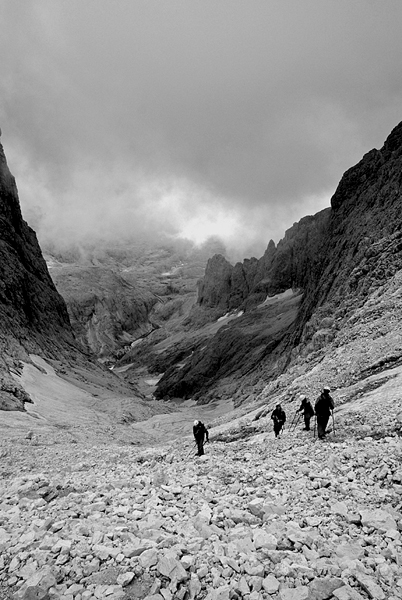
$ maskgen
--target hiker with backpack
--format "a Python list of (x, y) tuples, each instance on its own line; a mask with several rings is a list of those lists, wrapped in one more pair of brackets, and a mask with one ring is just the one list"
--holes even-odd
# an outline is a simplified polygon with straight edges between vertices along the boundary
[(278, 437), (286, 421), (286, 414), (284, 410), (282, 408), (280, 404), (277, 404), (275, 409), (274, 410), (271, 415), (271, 418), (273, 421), (275, 437)]
[(315, 411), (317, 423), (317, 433), (319, 439), (324, 439), (326, 434), (326, 429), (330, 416), (333, 412), (334, 408), (334, 402), (330, 394), (330, 387), (324, 387), (320, 395), (315, 404)]
[(195, 419), (193, 427), (193, 433), (195, 441), (197, 445), (197, 455), (200, 456), (204, 455), (204, 441), (209, 442), (209, 434), (208, 430), (202, 422)]
[(296, 412), (297, 413), (303, 412), (304, 421), (305, 425), (304, 430), (306, 431), (310, 431), (310, 421), (312, 417), (315, 413), (311, 403), (306, 397), (303, 393), (300, 397), (301, 403), (301, 404), (299, 408)]

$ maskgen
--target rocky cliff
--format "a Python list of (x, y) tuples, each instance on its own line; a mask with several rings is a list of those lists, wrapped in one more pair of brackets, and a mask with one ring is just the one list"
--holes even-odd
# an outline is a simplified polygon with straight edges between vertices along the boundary
[(331, 210), (328, 225), (325, 230), (319, 269), (305, 283), (305, 299), (302, 305), (295, 340), (308, 341), (309, 337), (306, 326), (311, 315), (322, 309), (331, 313), (332, 318), (341, 320), (366, 302), (367, 298), (383, 289), (402, 268), (402, 122), (391, 133), (381, 150), (373, 150), (366, 154), (359, 163), (344, 174), (331, 200)]
[[(26, 370), (32, 369), (46, 372), (46, 384), (31, 394), (36, 403), (34, 407), (27, 406), (26, 415), (29, 423), (34, 418), (49, 426), (53, 419), (61, 428), (70, 428), (62, 420), (71, 411), (71, 420), (79, 419), (80, 409), (85, 414), (91, 414), (90, 420), (100, 422), (108, 413), (112, 414), (111, 420), (137, 420), (153, 412), (160, 412), (160, 408), (143, 402), (142, 395), (135, 386), (123, 381), (97, 361), (95, 355), (84, 351), (92, 348), (85, 344), (81, 346), (73, 331), (65, 302), (57, 290), (49, 272), (35, 233), (22, 218), (15, 180), (9, 171), (3, 149), (0, 144), (0, 410), (24, 411), (24, 403), (33, 401), (26, 391)], [(128, 328), (135, 330), (142, 326), (141, 317), (147, 322), (147, 315), (142, 311), (139, 324), (134, 319), (144, 306), (133, 297), (132, 286), (101, 267), (83, 268), (78, 275), (71, 266), (64, 281), (66, 289), (73, 297), (78, 279), (82, 305), (87, 308), (88, 318), (92, 325), (89, 329), (89, 339), (97, 342), (110, 331), (118, 338), (120, 334), (124, 341), (125, 332), (114, 323), (109, 323), (107, 311), (114, 311)], [(52, 388), (50, 373), (56, 378), (64, 379), (71, 388), (73, 398), (61, 393), (59, 388)], [(105, 287), (125, 290), (125, 297), (115, 291), (105, 299), (99, 291)], [(12, 416), (2, 424), (12, 429), (18, 422)], [(85, 330), (86, 323), (77, 323), (77, 332)], [(80, 406), (74, 405), (81, 397)]]
[(199, 283), (198, 305), (204, 308), (220, 310), (222, 314), (233, 309), (249, 309), (264, 301), (269, 296), (273, 296), (288, 289), (304, 288), (309, 280), (315, 276), (321, 267), (321, 256), (330, 214), (330, 209), (326, 209), (313, 216), (305, 217), (286, 232), (285, 237), (276, 245), (271, 239), (263, 256), (259, 259), (253, 258), (247, 259), (232, 266), (222, 255), (216, 255), (209, 260), (206, 269), (204, 278)]
[[(338, 340), (351, 326), (355, 317), (364, 327), (363, 314), (367, 315), (370, 305), (382, 321), (374, 335), (383, 339), (383, 344), (372, 344), (372, 354), (365, 359), (372, 362), (384, 360), (381, 355), (402, 356), (402, 339), (394, 325), (387, 329), (387, 310), (392, 324), (402, 306), (396, 281), (402, 268), (402, 122), (392, 132), (381, 149), (368, 152), (360, 162), (344, 174), (331, 200), (331, 207), (296, 223), (276, 246), (271, 241), (262, 259), (247, 260), (232, 267), (221, 255), (209, 260), (203, 281), (199, 285), (198, 310), (205, 309), (221, 315), (233, 309), (243, 309), (247, 313), (231, 323), (197, 353), (193, 354), (189, 363), (168, 370), (160, 381), (157, 392), (159, 398), (171, 394), (193, 396), (204, 401), (223, 394), (238, 395), (238, 400), (263, 389), (266, 383), (291, 372), (292, 365), (298, 365), (295, 374), (305, 373), (322, 361), (329, 347), (335, 348)], [(262, 343), (257, 335), (255, 344), (247, 342), (247, 353), (239, 352), (236, 359), (232, 351), (228, 360), (226, 347), (231, 337), (239, 347), (244, 347), (244, 333), (254, 320), (266, 323), (261, 329), (270, 329), (269, 320), (276, 317), (270, 313), (272, 303), (282, 302), (281, 295), (286, 296), (286, 289), (303, 295), (297, 311), (276, 334), (274, 345), (271, 336)], [(353, 355), (345, 365), (344, 378), (356, 376)], [(228, 363), (233, 382), (225, 387), (221, 377), (228, 375)], [(261, 360), (254, 364), (252, 358), (255, 347), (259, 349)], [(332, 369), (322, 376), (338, 381)], [(276, 313), (289, 316), (285, 306)], [(191, 380), (190, 388), (185, 384)]]
[(9, 170), (3, 148), (0, 143), (0, 346), (1, 350), (0, 369), (0, 409), (22, 409), (24, 401), (29, 400), (24, 391), (18, 387), (9, 373), (9, 369), (18, 366), (18, 360), (27, 356), (27, 352), (56, 353), (62, 346), (67, 347), (73, 343), (73, 336), (65, 304), (55, 287), (50, 277), (35, 234), (22, 218), (15, 180)]
[(211, 254), (224, 251), (221, 243), (213, 238), (199, 248), (188, 240), (174, 240), (160, 234), (158, 241), (146, 239), (123, 239), (114, 242), (104, 240), (61, 249), (50, 245), (43, 249), (51, 277), (66, 303), (73, 331), (82, 348), (110, 366), (127, 353), (126, 362), (131, 362), (130, 346), (146, 339), (150, 341), (167, 337), (174, 331), (181, 329), (191, 307), (196, 302), (196, 283), (204, 273), (206, 263)]
[(108, 360), (111, 355), (116, 355), (120, 349), (137, 339), (153, 330), (153, 326), (149, 319), (149, 314), (152, 307), (158, 300), (152, 293), (140, 290), (125, 280), (119, 273), (104, 265), (91, 266), (78, 264), (70, 265), (53, 262), (49, 269), (53, 280), (67, 305), (72, 326), (77, 339), (85, 350), (95, 355), (101, 360)]

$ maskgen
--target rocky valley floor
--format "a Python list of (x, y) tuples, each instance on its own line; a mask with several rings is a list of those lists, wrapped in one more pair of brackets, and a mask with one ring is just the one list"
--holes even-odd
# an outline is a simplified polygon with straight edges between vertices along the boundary
[[(353, 407), (337, 409), (337, 430), (324, 441), (316, 441), (313, 432), (286, 429), (280, 439), (273, 438), (269, 416), (254, 422), (252, 414), (211, 429), (211, 441), (203, 458), (195, 458), (191, 437), (173, 441), (157, 448), (139, 449), (130, 445), (73, 443), (66, 435), (50, 441), (35, 435), (4, 438), (0, 446), (0, 599), (83, 600), (179, 599), (314, 600), (334, 599), (349, 600), (402, 598), (402, 445), (397, 429), (387, 426), (380, 431), (369, 426), (381, 406), (371, 398), (370, 410), (364, 409), (364, 394)], [(392, 399), (381, 408), (389, 422), (397, 423), (402, 403)], [(366, 415), (365, 423), (359, 422), (359, 414)]]

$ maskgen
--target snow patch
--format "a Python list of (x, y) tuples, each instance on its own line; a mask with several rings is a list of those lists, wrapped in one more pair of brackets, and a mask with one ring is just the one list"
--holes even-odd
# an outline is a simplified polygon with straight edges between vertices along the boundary
[(298, 294), (298, 290), (294, 290), (291, 288), (283, 292), (273, 296), (267, 296), (266, 300), (262, 303), (258, 305), (258, 308), (269, 305), (274, 304), (281, 301), (285, 299), (288, 299)]
[(244, 314), (244, 311), (240, 310), (240, 311), (233, 313), (231, 313), (229, 312), (222, 316), (217, 319), (217, 322), (222, 322), (222, 321), (240, 317), (241, 316)]

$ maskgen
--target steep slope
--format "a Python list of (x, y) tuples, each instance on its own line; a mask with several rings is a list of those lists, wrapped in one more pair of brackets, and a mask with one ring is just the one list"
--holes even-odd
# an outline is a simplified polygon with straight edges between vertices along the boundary
[[(198, 311), (205, 310), (214, 317), (236, 307), (245, 310), (249, 322), (260, 318), (256, 304), (268, 296), (282, 294), (288, 289), (299, 290), (303, 295), (299, 310), (287, 329), (283, 329), (272, 350), (268, 342), (259, 362), (244, 374), (244, 364), (252, 347), (246, 357), (238, 350), (238, 368), (232, 367), (231, 376), (237, 378), (235, 400), (240, 403), (251, 394), (259, 394), (269, 381), (276, 381), (271, 385), (287, 385), (295, 373), (318, 371), (330, 347), (335, 347), (342, 335), (346, 337), (353, 326), (357, 338), (367, 323), (361, 315), (367, 314), (369, 306), (375, 306), (376, 314), (382, 318), (379, 327), (383, 332), (384, 344), (373, 344), (372, 354), (366, 354), (366, 362), (382, 361), (381, 355), (402, 356), (402, 344), (399, 321), (402, 307), (398, 284), (402, 261), (402, 194), (401, 190), (402, 154), (402, 123), (391, 132), (381, 150), (371, 150), (360, 162), (345, 173), (331, 201), (331, 207), (312, 217), (306, 217), (292, 227), (276, 247), (271, 241), (265, 254), (260, 260), (245, 261), (232, 267), (221, 257), (215, 257), (208, 263), (204, 279), (199, 286)], [(192, 380), (191, 393), (196, 398), (205, 401), (217, 396), (233, 395), (233, 385), (227, 385), (220, 379), (227, 372), (228, 362), (235, 365), (236, 359), (232, 352), (227, 360), (227, 344), (221, 340), (218, 351), (215, 338), (191, 356), (191, 364), (172, 366), (161, 379), (156, 393), (159, 398), (172, 394), (187, 395), (185, 381)], [(355, 361), (352, 346), (344, 351), (348, 358), (344, 361), (343, 382), (356, 376)], [(316, 386), (326, 382), (339, 384), (331, 369), (314, 378)], [(239, 322), (229, 324), (222, 334), (228, 342)], [(392, 324), (391, 330), (384, 332), (387, 323)], [(367, 339), (362, 343), (370, 351)]]
[[(155, 398), (163, 398), (167, 396), (188, 398), (193, 397), (203, 404), (221, 395), (220, 388), (225, 387), (225, 396), (235, 396), (241, 379), (249, 374), (269, 356), (273, 354), (297, 316), (301, 295), (291, 293), (283, 298), (266, 304), (255, 310), (240, 316), (223, 327), (211, 338), (206, 340), (202, 346), (195, 348), (193, 352), (178, 364), (177, 362), (166, 371), (158, 383), (155, 393)], [(212, 386), (214, 391), (210, 394), (205, 393)]]
[(56, 442), (43, 436), (1, 440), (0, 485), (1, 526), (0, 595), (2, 599), (54, 598), (130, 600), (138, 599), (251, 600), (394, 600), (401, 599), (402, 443), (397, 431), (390, 431), (389, 422), (401, 424), (400, 367), (398, 378), (383, 387), (381, 392), (365, 394), (363, 398), (336, 411), (337, 432), (327, 436), (326, 442), (314, 440), (314, 433), (287, 429), (279, 439), (274, 439), (269, 417), (254, 422), (251, 413), (228, 425), (212, 426), (205, 456), (196, 459), (191, 437), (140, 451), (130, 446), (70, 443), (64, 438)]
[[(0, 410), (23, 411), (23, 416), (10, 414), (2, 419), (2, 431), (18, 430), (21, 424), (33, 426), (36, 422), (47, 431), (74, 428), (72, 421), (78, 421), (77, 427), (83, 429), (83, 423), (79, 423), (81, 413), (89, 415), (84, 434), (88, 437), (91, 429), (95, 432), (99, 423), (104, 423), (101, 435), (111, 435), (118, 439), (125, 439), (127, 423), (161, 412), (166, 408), (145, 401), (135, 387), (121, 380), (108, 370), (100, 366), (95, 359), (84, 353), (75, 339), (64, 300), (57, 291), (49, 273), (35, 234), (22, 217), (15, 180), (9, 171), (2, 146), (0, 146)], [(40, 389), (31, 394), (31, 381), (41, 377)], [(60, 389), (70, 389), (70, 393), (59, 394)], [(29, 415), (25, 410), (24, 403), (29, 403)], [(56, 383), (51, 385), (52, 377)]]
[(221, 313), (238, 308), (249, 309), (264, 301), (268, 296), (272, 296), (290, 289), (304, 288), (308, 281), (313, 280), (321, 268), (321, 259), (331, 209), (326, 209), (313, 216), (305, 217), (286, 232), (284, 237), (277, 245), (271, 240), (263, 256), (259, 259), (254, 258), (246, 259), (242, 263), (238, 263), (233, 267), (222, 255), (216, 255), (208, 261), (204, 278), (199, 284), (198, 305), (205, 309), (213, 309)]
[(341, 312), (347, 312), (362, 304), (367, 297), (389, 281), (402, 267), (402, 189), (402, 122), (391, 133), (381, 150), (373, 150), (365, 155), (360, 162), (345, 173), (331, 201), (331, 214), (328, 226), (326, 250), (322, 257), (319, 276), (309, 279), (306, 288), (306, 300), (302, 309), (299, 332), (303, 331), (306, 320), (312, 312), (325, 303), (332, 303), (334, 308), (341, 307)]
[(0, 143), (0, 348), (1, 352), (0, 365), (0, 409), (23, 409), (23, 402), (29, 398), (17, 385), (9, 373), (9, 368), (18, 365), (18, 360), (27, 357), (27, 352), (35, 351), (49, 354), (61, 351), (67, 353), (69, 345), (73, 345), (73, 335), (64, 301), (58, 293), (50, 277), (35, 234), (22, 218), (15, 180), (9, 171), (2, 145)]

